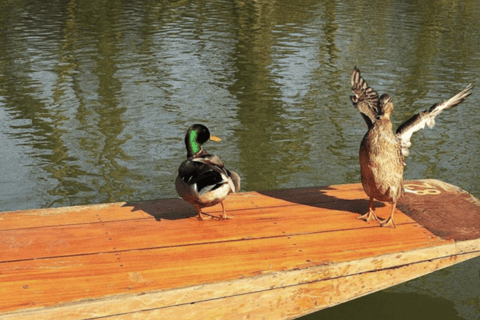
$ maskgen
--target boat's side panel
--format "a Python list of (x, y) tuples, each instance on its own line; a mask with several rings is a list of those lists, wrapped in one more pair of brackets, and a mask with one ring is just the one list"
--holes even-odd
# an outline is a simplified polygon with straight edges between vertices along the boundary
[[(282, 234), (278, 236), (237, 241), (211, 242), (199, 244), (121, 251), (116, 251), (94, 254), (67, 256), (59, 256), (52, 258), (20, 260), (0, 263), (0, 294), (3, 298), (2, 310), (13, 310), (25, 307), (49, 306), (59, 303), (99, 297), (127, 292), (140, 292), (189, 286), (252, 277), (264, 273), (302, 269), (318, 265), (329, 265), (345, 261), (353, 261), (379, 255), (432, 247), (437, 247), (450, 242), (436, 238), (416, 224), (404, 224), (394, 229), (377, 227), (366, 229), (362, 228), (303, 234)], [(452, 247), (449, 254), (455, 254)]]
[[(2, 316), (3, 320), (16, 320), (33, 318), (37, 320), (58, 319), (66, 320), (77, 319), (90, 319), (96, 317), (119, 320), (136, 319), (219, 319), (292, 319), (316, 311), (333, 306), (429, 273), (475, 257), (480, 256), (480, 251), (467, 254), (461, 254), (428, 260), (429, 257), (439, 256), (439, 248), (428, 248), (412, 253), (405, 253), (397, 258), (391, 255), (360, 261), (343, 263), (331, 266), (323, 266), (285, 272), (273, 273), (235, 281), (229, 281), (171, 290), (141, 294), (112, 296), (106, 299), (89, 300), (57, 307), (15, 312)], [(445, 252), (452, 250), (453, 245), (447, 245)], [(474, 245), (479, 246), (478, 240)]]
[(448, 258), (387, 270), (345, 277), (274, 290), (264, 291), (241, 296), (236, 296), (214, 300), (207, 300), (199, 303), (183, 305), (170, 308), (151, 310), (145, 312), (133, 313), (104, 318), (119, 320), (148, 319), (169, 320), (182, 315), (182, 319), (230, 319), (234, 320), (253, 319), (261, 320), (268, 319), (272, 320), (293, 319), (323, 309), (381, 290), (474, 257), (479, 255), (468, 255), (457, 259)]

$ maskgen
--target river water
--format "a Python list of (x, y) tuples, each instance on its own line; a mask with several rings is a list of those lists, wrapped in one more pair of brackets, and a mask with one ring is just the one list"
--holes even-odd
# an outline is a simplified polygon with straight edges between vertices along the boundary
[[(193, 123), (203, 123), (222, 139), (221, 143), (207, 145), (207, 150), (220, 156), (228, 167), (242, 175), (242, 191), (261, 190), (360, 182), (358, 148), (366, 128), (360, 116), (350, 103), (350, 75), (354, 66), (358, 67), (369, 84), (380, 93), (389, 92), (396, 106), (392, 121), (396, 127), (413, 114), (454, 95), (470, 83), (477, 85), (480, 66), (480, 7), (476, 1), (384, 1), (375, 5), (366, 1), (257, 0), (103, 1), (38, 1), (0, 0), (0, 211), (125, 201), (138, 201), (176, 197), (174, 182), (178, 166), (185, 156), (183, 140), (186, 128)], [(357, 300), (310, 315), (304, 319), (480, 319), (480, 262), (478, 258)], [(439, 116), (433, 129), (423, 130), (414, 134), (405, 172), (405, 179), (434, 178), (456, 185), (480, 198), (480, 95), (474, 87), (474, 94), (458, 107)]]

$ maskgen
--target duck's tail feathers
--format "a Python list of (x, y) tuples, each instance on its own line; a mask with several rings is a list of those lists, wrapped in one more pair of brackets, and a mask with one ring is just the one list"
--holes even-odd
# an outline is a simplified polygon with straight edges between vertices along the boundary
[(396, 131), (396, 135), (399, 139), (401, 143), (402, 151), (403, 156), (408, 156), (409, 152), (408, 148), (411, 146), (410, 139), (413, 133), (421, 129), (424, 129), (425, 125), (431, 128), (435, 125), (435, 117), (444, 110), (450, 109), (458, 105), (468, 97), (472, 92), (470, 91), (473, 86), (470, 83), (465, 89), (448, 100), (435, 104), (427, 110), (414, 115), (401, 125), (400, 125)]
[(231, 189), (233, 193), (239, 192), (240, 188), (240, 176), (235, 172), (228, 170), (227, 170), (229, 178), (230, 184)]

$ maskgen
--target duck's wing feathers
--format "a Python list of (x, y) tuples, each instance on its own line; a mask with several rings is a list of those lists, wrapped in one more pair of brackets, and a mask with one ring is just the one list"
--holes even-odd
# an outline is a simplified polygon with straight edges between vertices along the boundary
[(194, 192), (200, 195), (218, 188), (227, 183), (230, 184), (231, 191), (235, 191), (235, 186), (232, 181), (228, 177), (228, 170), (225, 169), (222, 162), (217, 156), (211, 155), (205, 155), (200, 157), (184, 161), (179, 168), (179, 177), (192, 188)]
[(378, 95), (373, 89), (369, 87), (365, 80), (361, 76), (359, 70), (355, 67), (352, 73), (351, 78), (352, 92), (355, 94), (351, 96), (351, 100), (353, 104), (356, 108), (361, 114), (367, 125), (369, 129), (375, 121), (378, 113)]
[(413, 133), (421, 129), (424, 129), (425, 125), (431, 128), (435, 125), (435, 117), (443, 111), (455, 107), (468, 97), (472, 93), (470, 90), (473, 86), (470, 84), (462, 91), (448, 100), (435, 104), (429, 109), (414, 115), (408, 120), (398, 127), (396, 131), (396, 135), (401, 144), (403, 156), (408, 156), (409, 152), (408, 148), (411, 146), (410, 139)]
[(209, 154), (196, 159), (196, 160), (210, 165), (214, 167), (221, 173), (223, 178), (226, 180), (229, 185), (232, 192), (238, 192), (240, 189), (240, 176), (236, 173), (225, 168), (223, 163), (217, 156)]

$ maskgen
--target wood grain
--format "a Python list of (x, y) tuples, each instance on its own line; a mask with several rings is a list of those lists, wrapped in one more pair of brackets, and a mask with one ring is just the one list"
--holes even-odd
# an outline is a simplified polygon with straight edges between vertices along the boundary
[[(152, 309), (152, 318), (171, 310), (191, 310), (193, 305), (175, 309), (180, 302), (212, 307), (210, 299), (231, 307), (211, 311), (237, 310), (225, 300), (238, 302), (244, 297), (245, 313), (254, 318), (258, 310), (247, 305), (247, 301), (268, 301), (272, 295), (292, 294), (299, 297), (291, 304), (285, 305), (285, 320), (297, 309), (300, 314), (323, 307), (321, 301), (312, 306), (310, 297), (318, 296), (309, 283), (325, 282), (401, 268), (409, 271), (391, 281), (398, 283), (464, 259), (480, 255), (480, 241), (476, 238), (464, 241), (432, 232), (415, 220), (423, 212), (439, 211), (443, 206), (447, 213), (460, 205), (470, 209), (469, 215), (475, 218), (480, 212), (477, 200), (459, 189), (440, 182), (428, 181), (435, 190), (435, 206), (418, 198), (424, 196), (419, 193), (409, 195), (415, 205), (405, 202), (395, 213), (397, 229), (382, 228), (375, 222), (367, 223), (356, 218), (367, 210), (367, 199), (360, 184), (242, 193), (230, 196), (226, 202), (228, 213), (236, 218), (225, 221), (197, 221), (195, 210), (179, 198), (132, 204), (120, 203), (64, 208), (20, 211), (0, 214), (0, 315), (7, 316), (55, 314), (63, 319), (81, 319), (125, 313), (133, 318), (145, 315)], [(376, 286), (365, 286), (338, 299), (346, 299), (377, 290)], [(377, 215), (387, 218), (390, 213), (390, 206), (378, 202)], [(222, 207), (217, 206), (205, 209), (208, 214), (219, 215)], [(413, 189), (422, 189), (426, 181), (412, 181)], [(139, 298), (155, 296), (154, 302)], [(91, 309), (106, 303), (108, 308)], [(302, 285), (303, 290), (288, 289)], [(428, 263), (439, 259), (443, 259), (441, 263)], [(449, 199), (442, 206), (442, 199)], [(72, 313), (69, 317), (61, 312)]]

